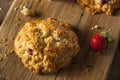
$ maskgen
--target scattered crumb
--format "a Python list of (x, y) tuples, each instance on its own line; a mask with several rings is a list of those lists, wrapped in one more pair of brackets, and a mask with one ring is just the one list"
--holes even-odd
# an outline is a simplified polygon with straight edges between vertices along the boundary
[(0, 8), (0, 11), (2, 11), (2, 8)]
[(9, 55), (5, 53), (5, 55), (3, 56), (7, 57)]
[(26, 16), (34, 16), (35, 14), (35, 12), (25, 6), (23, 6), (23, 9), (21, 11), (22, 14)]
[(93, 26), (91, 29), (92, 30), (94, 30)]
[(84, 71), (89, 72), (89, 69), (87, 68), (84, 69), (86, 70)]
[(19, 8), (21, 8), (25, 5), (22, 4), (20, 4)]
[(25, 6), (23, 6), (23, 9), (28, 8)]
[(8, 39), (6, 38), (0, 38), (0, 42), (4, 47), (8, 45), (7, 44)]
[(3, 38), (3, 41), (6, 42), (9, 40), (7, 38)]
[(89, 76), (91, 75), (91, 70), (93, 67), (93, 65), (89, 64), (90, 65), (86, 65), (85, 68), (86, 75)]
[(92, 31), (98, 29), (99, 29), (101, 28), (97, 25), (95, 25), (95, 26), (91, 28)]
[[(15, 27), (13, 28), (18, 28), (19, 24), (17, 24), (13, 26)], [(11, 38), (11, 40), (14, 40), (14, 38)]]
[(14, 50), (12, 49), (11, 48), (10, 53), (14, 53)]
[(108, 31), (109, 32), (112, 30), (109, 28)]
[(93, 67), (93, 65), (86, 65), (85, 68), (85, 73), (86, 71), (88, 75)]
[(16, 8), (15, 6), (14, 10), (18, 10), (17, 6)]
[(2, 61), (4, 59), (0, 57), (0, 61)]
[(8, 40), (6, 39), (8, 38), (0, 38), (0, 43), (4, 46), (6, 46)]
[(94, 28), (97, 29), (98, 27), (98, 25), (95, 25)]
[(87, 75), (88, 76), (92, 75), (88, 72)]
[(16, 18), (16, 21), (20, 21), (21, 19), (20, 18)]
[(99, 18), (102, 19), (102, 17)]

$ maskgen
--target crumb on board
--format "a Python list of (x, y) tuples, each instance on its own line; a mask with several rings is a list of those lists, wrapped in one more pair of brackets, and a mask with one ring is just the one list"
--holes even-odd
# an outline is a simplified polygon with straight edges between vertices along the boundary
[(14, 53), (14, 50), (12, 49), (11, 48), (10, 53)]
[(3, 39), (5, 43), (6, 42), (9, 40), (6, 38)]
[(2, 61), (4, 59), (0, 57), (0, 61)]
[(20, 4), (19, 8), (21, 8), (25, 5), (22, 4)]
[(9, 55), (5, 53), (5, 55), (3, 56), (7, 57)]
[(7, 38), (0, 38), (0, 43), (5, 43), (9, 40)]
[[(17, 24), (13, 26), (15, 27), (13, 28), (18, 28), (19, 24)], [(11, 38), (11, 40), (14, 40), (14, 38)]]
[(85, 72), (89, 72), (90, 70), (87, 68), (85, 68)]
[(16, 21), (20, 21), (21, 19), (17, 17), (16, 20)]
[(21, 11), (22, 14), (26, 16), (34, 16), (35, 14), (35, 12), (25, 6), (24, 5)]
[(96, 25), (92, 27), (91, 28), (92, 31), (98, 29), (99, 29), (101, 28), (97, 25)]
[(2, 38), (1, 37), (2, 41), (7, 42), (9, 40), (6, 38)]
[(93, 65), (92, 64), (89, 64), (85, 65), (85, 69), (84, 67), (86, 75), (89, 76), (91, 75), (91, 71), (93, 67)]
[(2, 8), (0, 8), (0, 11), (2, 11)]
[(3, 47), (4, 45), (4, 47), (8, 45), (8, 41), (7, 43), (8, 39), (6, 38), (0, 38), (0, 42)]
[(109, 28), (108, 31), (109, 32), (112, 30)]
[(90, 76), (92, 74), (89, 72), (88, 71), (87, 76)]
[(17, 6), (16, 8), (15, 6), (14, 10), (18, 10)]

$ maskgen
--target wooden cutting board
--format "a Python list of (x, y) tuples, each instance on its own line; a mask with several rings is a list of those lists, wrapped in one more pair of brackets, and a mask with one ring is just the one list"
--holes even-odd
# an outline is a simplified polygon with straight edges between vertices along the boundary
[[(105, 14), (93, 15), (92, 15), (87, 12), (86, 12), (84, 8), (79, 6), (78, 4), (71, 0), (61, 0), (57, 1), (41, 0), (14, 0), (14, 1), (11, 7), (8, 12), (6, 17), (3, 22), (1, 26), (0, 37), (0, 43), (1, 41), (0, 48), (0, 57), (2, 57), (3, 61), (0, 61), (0, 80), (2, 79), (11, 80), (106, 80), (115, 52), (119, 39), (120, 19), (120, 10), (118, 10), (114, 16), (106, 16)], [(31, 72), (27, 69), (25, 68), (20, 59), (14, 52), (11, 52), (13, 45), (14, 40), (18, 32), (26, 22), (33, 20), (43, 18), (41, 19), (46, 19), (50, 17), (57, 18), (57, 19), (70, 22), (75, 28), (76, 32), (78, 35), (80, 43), (81, 50), (80, 51), (76, 58), (72, 61), (71, 65), (69, 66), (65, 69), (60, 70), (58, 73), (54, 74), (35, 74)], [(94, 27), (92, 26), (96, 25), (100, 26), (103, 30), (111, 29), (110, 35), (114, 38), (114, 43), (109, 44), (108, 48), (101, 54), (96, 54), (90, 50), (89, 51), (88, 44), (89, 40), (92, 35), (93, 34), (100, 31), (101, 30), (98, 30), (92, 31), (90, 27)], [(20, 13), (21, 8), (19, 8), (23, 5), (24, 5), (30, 8), (35, 11), (39, 14), (37, 17), (32, 17), (24, 16), (24, 15)], [(90, 71), (88, 72), (87, 68), (88, 69), (89, 67)]]

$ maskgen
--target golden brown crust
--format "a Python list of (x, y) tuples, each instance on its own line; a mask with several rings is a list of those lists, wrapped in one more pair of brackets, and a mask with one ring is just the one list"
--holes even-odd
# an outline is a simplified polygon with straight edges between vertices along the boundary
[(39, 73), (39, 72), (48, 73), (56, 72), (60, 69), (66, 67), (77, 54), (80, 48), (79, 47), (78, 43), (78, 39), (75, 33), (70, 29), (71, 25), (67, 23), (58, 21), (58, 20), (49, 18), (51, 19), (46, 20), (48, 21), (42, 20), (38, 20), (26, 23), (24, 27), (21, 29), (16, 38), (14, 44), (16, 54), (21, 58), (25, 66), (34, 72)]
[(120, 8), (120, 0), (77, 0), (77, 2), (81, 5), (86, 7), (86, 10), (93, 14), (97, 13), (104, 12), (108, 15), (111, 15), (114, 11), (116, 9)]

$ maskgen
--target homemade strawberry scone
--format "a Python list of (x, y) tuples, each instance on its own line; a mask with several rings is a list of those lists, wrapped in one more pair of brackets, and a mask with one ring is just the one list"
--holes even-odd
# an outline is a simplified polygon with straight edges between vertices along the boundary
[(50, 19), (46, 20), (38, 20), (26, 23), (24, 27), (21, 29), (16, 38), (14, 44), (15, 51), (17, 55), (21, 58), (23, 63), (27, 68), (36, 73), (42, 72), (43, 73), (51, 73), (56, 72), (60, 69), (65, 67), (70, 64), (72, 59), (76, 56), (80, 49), (78, 42), (78, 40), (77, 36), (73, 31), (71, 28), (71, 25), (65, 22), (61, 22), (55, 19), (48, 18)]
[(86, 7), (86, 10), (93, 14), (97, 13), (104, 12), (108, 15), (111, 15), (114, 11), (116, 9), (120, 8), (120, 0), (77, 0), (77, 2), (81, 5)]

